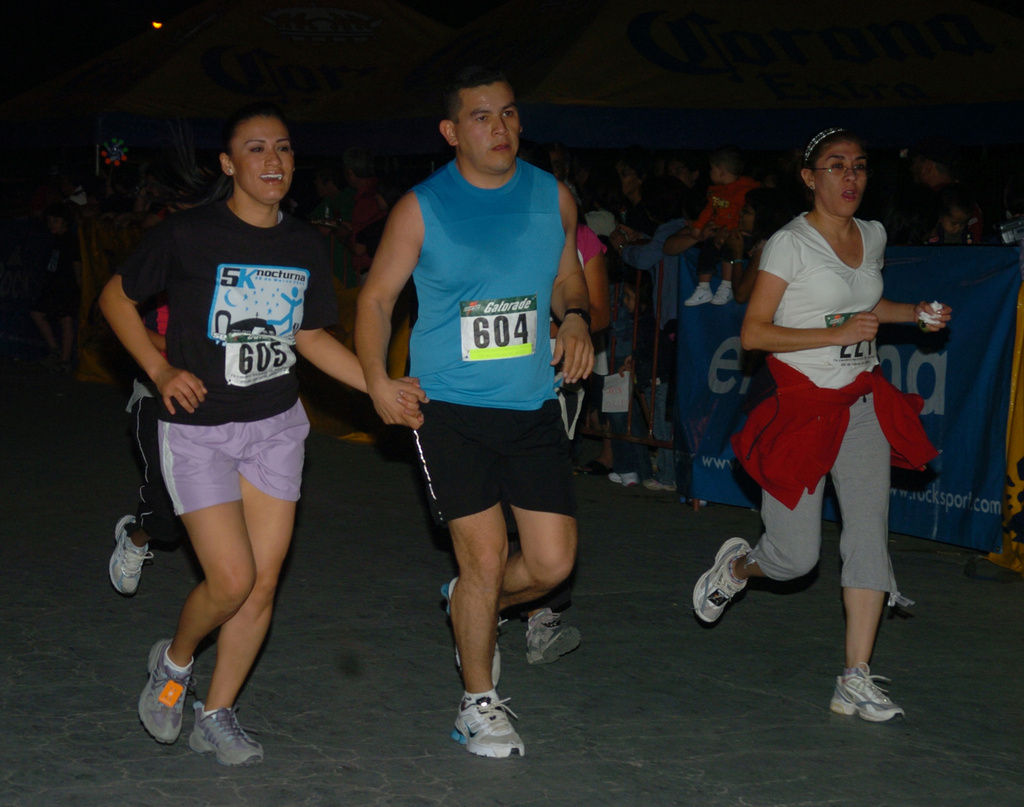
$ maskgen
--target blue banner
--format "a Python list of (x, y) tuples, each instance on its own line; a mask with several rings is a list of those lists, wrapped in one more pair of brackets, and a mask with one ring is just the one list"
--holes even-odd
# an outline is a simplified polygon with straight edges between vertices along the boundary
[[(893, 531), (986, 551), (1001, 547), (1001, 505), (1005, 474), (1005, 442), (1017, 298), (1021, 280), (1016, 247), (966, 247), (893, 247), (886, 251), (885, 297), (897, 301), (939, 300), (953, 307), (953, 319), (946, 333), (926, 334), (911, 325), (883, 325), (878, 336), (879, 359), (886, 375), (899, 389), (920, 394), (925, 401), (921, 419), (931, 440), (942, 453), (924, 473), (894, 471), (889, 525)], [(733, 301), (723, 306), (704, 305), (688, 308), (681, 305), (694, 289), (695, 257), (691, 249), (680, 281), (676, 413), (678, 442), (692, 469), (690, 497), (740, 506), (757, 506), (761, 490), (739, 467), (728, 441), (744, 420), (743, 404), (757, 357), (743, 353), (738, 336), (745, 308)], [(834, 507), (828, 507), (826, 517), (835, 517)]]

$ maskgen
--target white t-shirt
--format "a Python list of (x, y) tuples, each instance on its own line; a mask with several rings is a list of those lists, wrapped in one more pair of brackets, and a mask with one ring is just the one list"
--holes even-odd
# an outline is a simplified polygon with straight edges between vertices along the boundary
[[(806, 221), (806, 214), (800, 214), (769, 239), (762, 255), (760, 270), (772, 273), (788, 283), (773, 320), (776, 325), (792, 328), (838, 327), (852, 314), (872, 310), (882, 297), (883, 283), (881, 276), (886, 242), (885, 230), (880, 222), (854, 219), (863, 240), (863, 257), (860, 267), (850, 267), (839, 258), (823, 236)], [(848, 385), (861, 372), (871, 370), (878, 362), (875, 340), (845, 346), (830, 346), (775, 354), (777, 358), (805, 375), (819, 387), (836, 389)]]

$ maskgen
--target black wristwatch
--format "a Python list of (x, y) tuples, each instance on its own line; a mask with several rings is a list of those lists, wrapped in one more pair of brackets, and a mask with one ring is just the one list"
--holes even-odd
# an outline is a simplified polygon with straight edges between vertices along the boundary
[(583, 319), (587, 326), (588, 330), (591, 328), (591, 318), (589, 312), (581, 308), (567, 308), (563, 315), (563, 321), (569, 314), (577, 314)]

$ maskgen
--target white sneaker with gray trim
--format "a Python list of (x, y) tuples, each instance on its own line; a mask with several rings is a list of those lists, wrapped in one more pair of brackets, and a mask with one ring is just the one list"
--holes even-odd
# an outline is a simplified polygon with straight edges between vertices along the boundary
[(747, 541), (738, 537), (733, 537), (724, 542), (717, 554), (713, 566), (701, 576), (694, 587), (692, 600), (695, 612), (702, 621), (709, 623), (716, 622), (732, 598), (746, 587), (747, 581), (734, 579), (731, 570), (731, 565), (734, 560), (747, 554), (751, 549)]
[(115, 526), (115, 547), (108, 564), (110, 580), (115, 590), (124, 595), (131, 596), (136, 592), (144, 562), (152, 558), (153, 554), (148, 551), (148, 544), (141, 548), (134, 545), (129, 536), (129, 526), (134, 527), (136, 520), (133, 515), (124, 515)]
[(692, 294), (684, 302), (684, 306), (691, 307), (705, 304), (713, 301), (713, 295), (708, 286), (704, 285), (698, 285)]
[(883, 722), (905, 714), (903, 708), (893, 702), (875, 682), (890, 680), (882, 676), (871, 675), (869, 666), (865, 663), (859, 663), (855, 669), (854, 673), (848, 676), (843, 675), (837, 676), (835, 689), (830, 705), (830, 710), (838, 714), (851, 715), (856, 714), (863, 719), (872, 722)]
[(731, 282), (728, 286), (723, 282), (717, 289), (713, 297), (711, 298), (710, 303), (717, 306), (726, 304), (734, 299)]
[(525, 756), (525, 747), (521, 739), (509, 722), (509, 716), (518, 717), (505, 705), (509, 699), (495, 700), (487, 696), (477, 698), (475, 702), (465, 701), (461, 703), (460, 708), (451, 737), (465, 746), (468, 751), (476, 755), (497, 758), (506, 758), (512, 755)]

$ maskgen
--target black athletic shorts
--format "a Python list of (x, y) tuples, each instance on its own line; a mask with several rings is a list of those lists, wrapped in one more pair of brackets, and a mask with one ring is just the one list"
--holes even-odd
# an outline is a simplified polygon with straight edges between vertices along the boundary
[(539, 410), (526, 411), (468, 406), (434, 400), (421, 406), (425, 423), (415, 432), (433, 515), (439, 523), (481, 512), (501, 502), (527, 510), (576, 516), (576, 506), (571, 469), (570, 448), (562, 422), (559, 404), (554, 400), (546, 401)]

